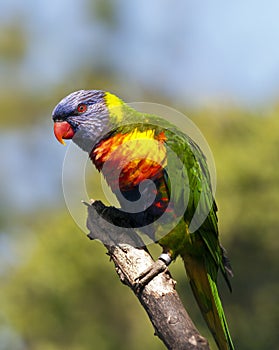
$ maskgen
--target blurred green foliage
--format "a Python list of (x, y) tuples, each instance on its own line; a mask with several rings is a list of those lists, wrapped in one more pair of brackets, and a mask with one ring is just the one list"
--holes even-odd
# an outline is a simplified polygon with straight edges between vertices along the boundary
[(23, 58), (26, 52), (27, 41), (25, 35), (24, 24), (22, 23), (20, 18), (16, 18), (13, 23), (9, 23), (1, 27), (0, 36), (0, 54), (1, 60), (7, 62), (11, 61), (14, 63), (19, 63)]
[(115, 2), (111, 0), (97, 0), (93, 1), (89, 1), (88, 6), (93, 20), (97, 20), (101, 22), (105, 25), (110, 28), (114, 28), (116, 25), (117, 20), (116, 11), (116, 6), (117, 6)]
[[(161, 342), (154, 336), (152, 326), (137, 300), (129, 289), (121, 284), (101, 244), (89, 241), (77, 227), (68, 212), (61, 208), (50, 211), (43, 208), (22, 220), (24, 236), (17, 236), (15, 246), (20, 254), (19, 262), (4, 272), (0, 284), (0, 309), (3, 316), (0, 320), (0, 329), (9, 326), (22, 340), (22, 349), (58, 350), (63, 349), (77, 350), (96, 349), (163, 349)], [(278, 112), (276, 108), (265, 115), (228, 108), (218, 109), (213, 107), (190, 113), (192, 118), (207, 138), (213, 152), (217, 168), (217, 199), (219, 211), (221, 239), (228, 251), (234, 268), (233, 293), (229, 293), (220, 279), (220, 286), (231, 331), (237, 349), (254, 350), (275, 349), (278, 343), (279, 308), (278, 304), (279, 286), (278, 280), (279, 270), (277, 233), (279, 205), (278, 174), (279, 149), (278, 126)], [(181, 262), (177, 261), (170, 269), (178, 282), (177, 288), (199, 329), (211, 339), (193, 299)], [(154, 255), (159, 254), (159, 249), (155, 248)]]

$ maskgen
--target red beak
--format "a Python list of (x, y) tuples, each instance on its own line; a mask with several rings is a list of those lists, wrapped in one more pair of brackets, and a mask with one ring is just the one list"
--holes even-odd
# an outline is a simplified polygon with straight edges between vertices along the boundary
[(72, 139), (72, 138), (74, 135), (74, 131), (70, 124), (68, 122), (64, 121), (62, 122), (55, 122), (54, 125), (54, 134), (57, 139), (61, 144), (65, 145), (65, 143), (63, 139)]

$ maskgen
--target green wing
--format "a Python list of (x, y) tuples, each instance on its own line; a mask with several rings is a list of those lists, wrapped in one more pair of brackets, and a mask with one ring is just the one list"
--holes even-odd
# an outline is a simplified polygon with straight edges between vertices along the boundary
[[(175, 129), (166, 131), (167, 137), (166, 144), (179, 158), (187, 171), (188, 181), (188, 202), (187, 209), (184, 215), (185, 222), (189, 223), (189, 227), (197, 228), (192, 234), (200, 236), (207, 247), (215, 267), (211, 271), (216, 271), (211, 277), (216, 280), (218, 268), (220, 268), (230, 290), (231, 286), (228, 277), (228, 273), (232, 274), (230, 265), (224, 251), (219, 242), (217, 211), (217, 206), (213, 196), (210, 175), (205, 156), (197, 144), (188, 136)], [(172, 188), (177, 195), (181, 194), (181, 187), (178, 183), (179, 188)]]

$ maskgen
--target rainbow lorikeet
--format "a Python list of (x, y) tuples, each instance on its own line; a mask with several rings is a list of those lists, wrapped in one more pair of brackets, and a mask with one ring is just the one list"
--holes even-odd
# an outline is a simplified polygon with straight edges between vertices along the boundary
[[(169, 122), (154, 115), (137, 112), (114, 95), (107, 92), (95, 90), (82, 90), (73, 93), (62, 99), (53, 111), (54, 131), (56, 137), (62, 144), (64, 139), (71, 139), (88, 153), (96, 168), (102, 172), (108, 184), (118, 199), (122, 210), (127, 213), (127, 219), (133, 227), (142, 227), (144, 232), (161, 245), (164, 251), (161, 257), (167, 264), (178, 256), (182, 257), (192, 290), (206, 322), (220, 350), (234, 349), (233, 345), (216, 285), (218, 269), (222, 274), (231, 290), (228, 275), (232, 275), (230, 264), (223, 248), (218, 241), (217, 208), (212, 194), (210, 177), (205, 157), (199, 147), (191, 138)], [(145, 201), (140, 210), (130, 210), (134, 203), (138, 203), (140, 196), (144, 196)], [(170, 223), (179, 217), (175, 225), (169, 229)], [(165, 213), (168, 213), (166, 220), (161, 220)], [(159, 235), (163, 228), (167, 228), (164, 233)], [(141, 187), (145, 180), (146, 187)]]

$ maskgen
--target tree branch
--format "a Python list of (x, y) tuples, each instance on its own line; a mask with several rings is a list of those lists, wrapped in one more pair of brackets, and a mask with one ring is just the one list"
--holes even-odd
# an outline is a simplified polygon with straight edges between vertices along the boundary
[[(134, 248), (142, 242), (133, 229), (126, 229), (124, 230), (119, 227), (111, 225), (108, 221), (115, 222), (115, 217), (113, 220), (107, 216), (111, 207), (105, 207), (101, 202), (97, 201), (88, 206), (88, 211), (87, 226), (90, 231), (89, 238), (101, 240), (107, 249), (109, 254), (115, 265), (116, 270), (122, 282), (130, 287), (133, 291), (146, 311), (155, 329), (155, 333), (164, 343), (168, 349), (177, 350), (209, 350), (209, 346), (207, 340), (200, 335), (185, 309), (175, 289), (175, 282), (171, 277), (167, 269), (153, 279), (141, 290), (135, 288), (135, 279), (154, 262), (146, 248)], [(116, 220), (120, 226), (124, 218), (118, 217)]]

